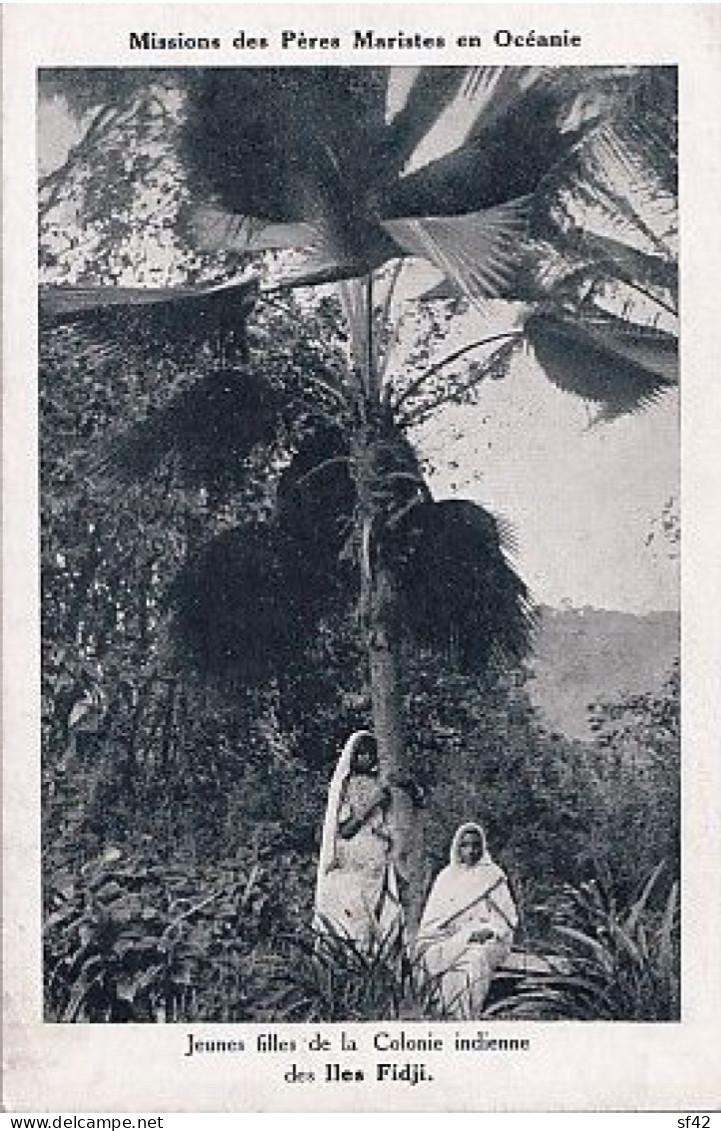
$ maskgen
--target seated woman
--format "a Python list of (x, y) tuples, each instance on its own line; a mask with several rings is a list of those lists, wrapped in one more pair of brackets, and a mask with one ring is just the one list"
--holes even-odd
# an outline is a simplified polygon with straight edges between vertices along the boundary
[(396, 873), (391, 856), (391, 839), (387, 822), (391, 791), (379, 785), (376, 741), (369, 731), (360, 731), (353, 734), (344, 748), (330, 784), (317, 875), (314, 926), (320, 933), (331, 929), (351, 939), (364, 950), (369, 950), (374, 941), (387, 938), (402, 923)]
[(416, 943), (416, 952), (425, 971), (438, 991), (442, 1009), (446, 1014), (461, 1019), (474, 1019), (480, 1015), (494, 971), (509, 953), (518, 916), (504, 872), (488, 855), (484, 831), (479, 825), (470, 823), (460, 826), (453, 839), (449, 865), (438, 874), (426, 903)]

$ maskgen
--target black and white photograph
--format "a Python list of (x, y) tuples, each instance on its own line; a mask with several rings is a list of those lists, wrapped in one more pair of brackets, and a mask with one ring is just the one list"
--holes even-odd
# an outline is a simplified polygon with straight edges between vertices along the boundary
[(165, 1023), (470, 1022), (491, 1036), (495, 1021), (678, 1022), (680, 1018), (680, 765), (677, 72), (676, 66), (207, 66), (40, 67), (37, 79), (40, 487), (42, 599), (42, 919), (45, 1022)]
[(32, 1115), (137, 1113), (137, 1127), (251, 1113), (665, 1113), (673, 1127), (719, 1108), (719, 936), (721, 664), (719, 403), (713, 341), (720, 248), (719, 6), (669, 4), (149, 4), (9, 4), (3, 12), (2, 842), (4, 1110)]

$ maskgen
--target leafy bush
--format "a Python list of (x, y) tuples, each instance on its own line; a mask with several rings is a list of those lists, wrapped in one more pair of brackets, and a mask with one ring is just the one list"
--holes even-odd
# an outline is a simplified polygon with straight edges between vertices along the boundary
[(630, 898), (660, 859), (664, 859), (673, 878), (678, 878), (680, 849), (680, 670), (676, 661), (662, 689), (600, 702), (590, 707), (591, 727), (595, 735), (591, 756), (594, 784), (595, 827), (592, 832), (594, 854), (612, 874), (614, 891), (622, 898)]
[(233, 863), (204, 872), (182, 863), (172, 868), (150, 864), (140, 853), (125, 855), (112, 848), (101, 857), (84, 866), (77, 875), (57, 873), (46, 890), (47, 914), (44, 931), (47, 1019), (62, 1022), (137, 1021), (243, 1020), (248, 1014), (247, 982), (257, 948), (273, 934), (275, 902), (270, 877), (258, 864), (250, 868)]
[(488, 1007), (485, 1016), (512, 1018), (647, 1021), (678, 1020), (680, 1004), (679, 979), (679, 908), (678, 883), (672, 883), (659, 907), (653, 907), (663, 863), (652, 872), (639, 896), (627, 906), (619, 907), (613, 890), (595, 880), (576, 889), (568, 888), (552, 928), (552, 943), (544, 946), (544, 972), (518, 975), (505, 996)]

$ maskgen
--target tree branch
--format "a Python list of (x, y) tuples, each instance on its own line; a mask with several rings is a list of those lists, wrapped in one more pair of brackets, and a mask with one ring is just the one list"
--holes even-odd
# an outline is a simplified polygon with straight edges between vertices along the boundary
[(468, 344), (460, 348), (433, 365), (408, 386), (400, 396), (391, 406), (395, 413), (409, 399), (419, 392), (425, 382), (447, 365), (452, 363), (471, 351), (493, 343), (497, 341), (521, 337), (523, 331), (515, 330), (497, 334), (476, 342)]
[(495, 351), (476, 375), (458, 388), (444, 391), (426, 403), (421, 405), (415, 410), (411, 410), (396, 418), (396, 423), (402, 428), (421, 423), (438, 408), (452, 402), (453, 398), (466, 395), (484, 380), (488, 375), (492, 363), (497, 362), (499, 358), (512, 349), (514, 343), (510, 342), (505, 344)]

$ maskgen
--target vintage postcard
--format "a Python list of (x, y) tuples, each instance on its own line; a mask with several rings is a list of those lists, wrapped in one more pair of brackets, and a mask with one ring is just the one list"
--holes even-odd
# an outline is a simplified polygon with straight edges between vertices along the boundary
[(719, 793), (718, 416), (713, 343), (721, 181), (721, 21), (717, 5), (6, 5), (4, 13), (3, 441), (4, 1105), (9, 1111), (715, 1111), (720, 1100)]

